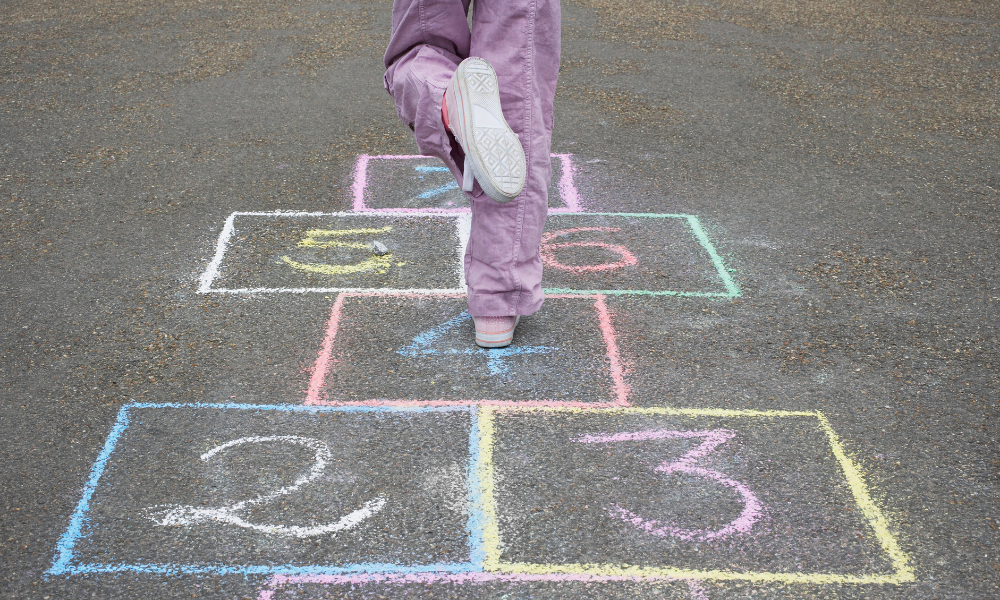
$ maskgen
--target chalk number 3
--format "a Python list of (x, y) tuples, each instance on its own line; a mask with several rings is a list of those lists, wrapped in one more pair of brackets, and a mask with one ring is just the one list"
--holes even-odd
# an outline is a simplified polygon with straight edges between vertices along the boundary
[(676, 460), (663, 463), (654, 470), (662, 474), (681, 473), (701, 478), (735, 491), (742, 499), (743, 509), (736, 519), (716, 530), (704, 529), (689, 529), (645, 518), (617, 504), (605, 507), (609, 516), (620, 519), (652, 535), (663, 537), (668, 536), (691, 542), (704, 542), (724, 538), (737, 533), (748, 533), (754, 524), (761, 516), (763, 508), (755, 493), (744, 484), (718, 471), (696, 466), (697, 461), (708, 456), (718, 446), (735, 437), (736, 433), (725, 429), (695, 431), (650, 430), (636, 432), (580, 437), (577, 441), (583, 443), (601, 443), (651, 441), (661, 439), (678, 439), (701, 438), (703, 442)]
[(281, 496), (292, 494), (320, 477), (331, 459), (331, 454), (327, 445), (319, 439), (295, 436), (253, 436), (236, 439), (222, 444), (201, 455), (201, 460), (206, 462), (227, 449), (246, 444), (265, 444), (278, 443), (299, 445), (314, 451), (313, 463), (309, 471), (295, 480), (292, 485), (259, 495), (255, 498), (214, 508), (183, 505), (154, 506), (147, 509), (147, 516), (159, 526), (185, 525), (213, 521), (277, 536), (304, 538), (333, 533), (350, 528), (382, 510), (386, 502), (383, 497), (366, 502), (363, 507), (350, 513), (333, 523), (308, 527), (277, 524), (259, 524), (246, 521), (239, 514), (250, 507), (263, 505)]

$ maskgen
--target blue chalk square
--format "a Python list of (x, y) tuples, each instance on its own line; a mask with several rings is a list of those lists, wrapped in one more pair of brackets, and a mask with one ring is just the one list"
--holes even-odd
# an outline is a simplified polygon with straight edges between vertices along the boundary
[(406, 573), (474, 570), (479, 560), (478, 535), (469, 535), (481, 519), (475, 512), (469, 486), (471, 450), (479, 447), (473, 409), (467, 407), (401, 408), (270, 406), (238, 404), (134, 404), (123, 407), (85, 486), (84, 493), (60, 541), (49, 574), (110, 572), (291, 574)]

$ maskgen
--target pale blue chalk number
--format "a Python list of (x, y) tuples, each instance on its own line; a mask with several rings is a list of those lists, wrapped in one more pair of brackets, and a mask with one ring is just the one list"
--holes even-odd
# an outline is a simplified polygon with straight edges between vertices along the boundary
[[(447, 332), (457, 327), (465, 325), (471, 325), (472, 318), (466, 310), (461, 314), (434, 328), (414, 337), (412, 343), (397, 351), (401, 355), (408, 357), (440, 357), (454, 355), (479, 355), (486, 358), (486, 369), (490, 375), (505, 375), (509, 369), (507, 359), (515, 356), (535, 354), (544, 354), (557, 349), (545, 346), (510, 346), (505, 348), (487, 349), (474, 347), (454, 348), (441, 348), (439, 343)], [(468, 339), (467, 344), (474, 343)]]
[[(451, 190), (458, 189), (458, 185), (454, 180), (445, 185), (424, 191), (416, 196), (418, 199), (427, 199), (447, 192)], [(441, 172), (448, 172), (450, 171), (445, 167), (417, 166), (415, 169), (418, 173)], [(419, 179), (423, 179), (423, 175), (420, 175)]]

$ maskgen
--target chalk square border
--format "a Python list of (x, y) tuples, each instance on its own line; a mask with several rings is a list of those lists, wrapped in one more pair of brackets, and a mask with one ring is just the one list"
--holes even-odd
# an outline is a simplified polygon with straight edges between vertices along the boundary
[[(580, 295), (576, 294), (554, 294), (546, 297), (554, 299), (589, 299), (593, 301), (598, 328), (604, 340), (610, 373), (612, 402), (583, 402), (544, 400), (503, 400), (471, 399), (449, 400), (372, 399), (360, 401), (346, 401), (324, 400), (323, 390), (327, 378), (332, 369), (333, 357), (333, 348), (337, 335), (344, 302), (348, 298), (381, 297), (415, 297), (415, 294), (401, 293), (396, 294), (384, 293), (341, 292), (336, 298), (330, 310), (330, 315), (317, 359), (312, 368), (304, 406), (386, 406), (403, 407), (426, 406), (468, 406), (477, 405), (527, 407), (568, 407), (587, 408), (624, 407), (629, 406), (628, 397), (631, 390), (624, 377), (625, 370), (617, 344), (617, 335), (612, 323), (605, 296), (601, 294)], [(447, 297), (464, 298), (464, 295), (452, 295)]]
[(76, 562), (74, 549), (78, 541), (85, 537), (84, 529), (92, 497), (96, 492), (102, 476), (122, 434), (129, 428), (132, 410), (164, 408), (300, 412), (305, 413), (381, 413), (468, 412), (470, 416), (469, 455), (466, 471), (467, 494), (474, 498), (477, 490), (481, 488), (475, 466), (480, 463), (476, 454), (480, 447), (477, 411), (475, 407), (464, 406), (442, 407), (325, 407), (294, 405), (276, 405), (192, 403), (132, 403), (122, 406), (101, 451), (95, 461), (85, 484), (82, 496), (70, 518), (68, 527), (58, 540), (53, 562), (45, 575), (75, 575), (130, 572), (169, 575), (224, 574), (306, 576), (332, 576), (356, 573), (372, 573), (410, 575), (429, 572), (459, 573), (479, 570), (483, 560), (481, 536), (477, 533), (482, 530), (483, 516), (478, 510), (479, 502), (472, 502), (466, 527), (470, 554), (469, 563), (452, 562), (423, 565), (407, 565), (376, 563), (349, 564), (345, 566), (323, 565), (248, 565), (161, 563), (123, 563), (109, 564)]
[[(585, 410), (570, 408), (551, 408), (481, 407), (479, 414), (479, 439), (481, 446), (476, 454), (480, 462), (476, 467), (482, 488), (476, 496), (481, 499), (485, 525), (482, 535), (485, 558), (483, 565), (485, 571), (511, 575), (584, 577), (654, 581), (686, 579), (703, 580), (819, 584), (898, 584), (913, 581), (915, 577), (907, 555), (889, 529), (888, 521), (873, 500), (860, 470), (848, 456), (836, 433), (825, 416), (819, 411), (768, 411), (708, 409), (648, 408), (631, 407)], [(668, 567), (642, 567), (624, 564), (556, 564), (510, 563), (501, 560), (500, 537), (496, 505), (493, 454), (495, 413), (515, 411), (566, 411), (578, 413), (617, 413), (661, 415), (729, 417), (737, 418), (814, 417), (819, 427), (827, 436), (832, 454), (837, 460), (853, 498), (895, 571), (889, 574), (851, 575), (824, 572), (796, 573), (684, 569)]]
[[(432, 211), (397, 212), (373, 211), (360, 212), (313, 212), (291, 211), (253, 212), (236, 211), (229, 215), (217, 240), (215, 255), (199, 279), (198, 293), (254, 294), (273, 293), (295, 293), (380, 292), (389, 293), (444, 294), (465, 293), (466, 285), (464, 274), (464, 256), (469, 237), (471, 224), (471, 214), (458, 214), (450, 215)], [(368, 218), (373, 217), (398, 218), (429, 217), (454, 219), (457, 230), (456, 262), (454, 264), (456, 287), (452, 288), (412, 289), (380, 288), (311, 287), (288, 288), (274, 287), (232, 288), (212, 288), (214, 281), (218, 278), (231, 239), (235, 232), (235, 221), (237, 217), (249, 217), (290, 218), (330, 217), (339, 218)]]
[[(214, 257), (200, 277), (198, 293), (248, 294), (285, 293), (351, 293), (443, 295), (465, 294), (464, 257), (471, 229), (471, 214), (455, 212), (451, 214), (421, 209), (410, 212), (376, 209), (357, 212), (302, 212), (290, 211), (260, 212), (234, 212), (228, 217), (218, 238)], [(417, 289), (320, 287), (281, 288), (269, 287), (243, 288), (213, 288), (213, 283), (218, 277), (231, 239), (235, 232), (235, 219), (242, 216), (285, 218), (381, 216), (400, 218), (426, 216), (455, 218), (458, 241), (455, 267), (457, 287), (451, 288)], [(638, 295), (730, 299), (740, 297), (742, 293), (696, 215), (666, 213), (558, 212), (550, 211), (550, 217), (575, 216), (601, 216), (639, 218), (667, 218), (684, 220), (702, 249), (706, 251), (726, 292), (694, 292), (670, 290), (625, 290), (603, 289), (544, 288), (545, 294), (590, 296), (597, 294), (613, 296)]]
[(662, 290), (629, 290), (599, 289), (587, 290), (571, 288), (544, 288), (545, 293), (560, 294), (602, 294), (615, 296), (628, 295), (665, 296), (730, 299), (740, 297), (742, 293), (701, 223), (697, 215), (678, 213), (628, 213), (606, 212), (564, 212), (550, 215), (553, 219), (566, 216), (595, 216), (660, 219), (676, 219), (685, 221), (693, 237), (707, 254), (726, 292), (718, 292)]
[[(356, 162), (354, 172), (354, 181), (352, 185), (353, 210), (357, 212), (374, 213), (392, 213), (413, 214), (430, 212), (437, 214), (471, 214), (471, 207), (462, 207), (446, 209), (440, 208), (407, 208), (403, 207), (389, 208), (369, 208), (365, 200), (365, 194), (368, 184), (368, 166), (373, 161), (433, 159), (433, 157), (421, 155), (376, 155), (360, 154)], [(578, 212), (583, 210), (575, 183), (575, 168), (573, 164), (573, 154), (552, 153), (550, 157), (560, 159), (561, 175), (558, 185), (563, 206), (549, 209), (549, 213)]]

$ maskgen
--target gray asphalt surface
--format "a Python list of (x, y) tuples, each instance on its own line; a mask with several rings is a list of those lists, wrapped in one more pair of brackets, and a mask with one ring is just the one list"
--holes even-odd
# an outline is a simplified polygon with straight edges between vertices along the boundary
[[(563, 47), (553, 152), (572, 156), (573, 182), (586, 212), (694, 215), (710, 246), (683, 217), (552, 216), (553, 243), (585, 243), (550, 249), (569, 268), (636, 258), (636, 264), (600, 271), (548, 268), (545, 286), (561, 290), (646, 290), (681, 294), (555, 297), (519, 328), (513, 353), (474, 351), (460, 298), (338, 296), (337, 288), (455, 288), (461, 229), (457, 216), (240, 216), (212, 289), (270, 288), (252, 293), (201, 292), (228, 219), (236, 212), (351, 212), (358, 155), (412, 155), (416, 148), (382, 87), (381, 54), (389, 35), (390, 2), (111, 2), (6, 2), (0, 13), (0, 383), (0, 596), (7, 598), (752, 598), (990, 599), (1000, 596), (997, 424), (1000, 155), (1000, 6), (990, 2), (764, 2), (566, 1), (563, 5)], [(368, 207), (454, 208), (463, 202), (447, 185), (430, 161), (371, 163)], [(384, 574), (467, 569), (483, 552), (500, 560), (509, 577), (385, 579)], [(574, 403), (575, 411), (468, 408), (468, 400)], [(336, 575), (338, 569), (368, 572), (371, 578), (283, 581), (273, 574)], [(376, 239), (391, 251), (382, 262), (366, 246)], [(374, 261), (357, 272), (320, 268)], [(554, 184), (550, 206), (558, 208), (566, 190)]]

